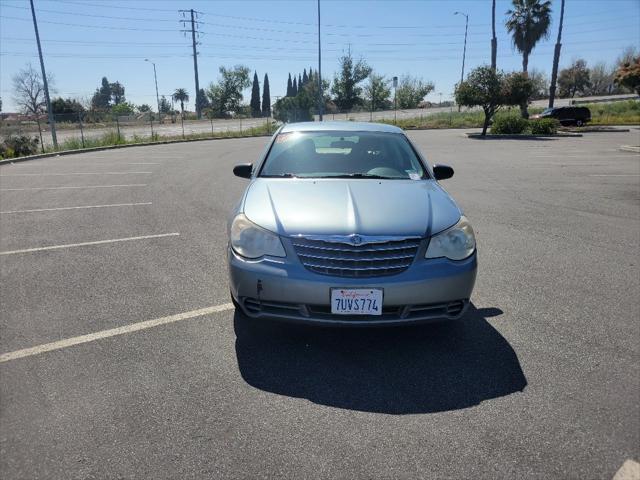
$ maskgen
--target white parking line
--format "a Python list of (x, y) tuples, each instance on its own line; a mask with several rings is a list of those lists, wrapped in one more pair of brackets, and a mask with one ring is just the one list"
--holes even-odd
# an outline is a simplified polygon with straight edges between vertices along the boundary
[(22, 210), (4, 211), (0, 211), (0, 214), (32, 213), (35, 212), (58, 211), (67, 210), (84, 209), (103, 208), (116, 207), (133, 206), (152, 205), (152, 202), (146, 202), (142, 203), (128, 203), (116, 204), (96, 205), (84, 206), (62, 207), (50, 208), (36, 209)]
[(140, 171), (131, 171), (129, 172), (80, 172), (58, 173), (27, 173), (5, 174), (0, 174), (0, 177), (30, 176), (57, 176), (80, 175), (113, 175), (136, 174), (150, 174), (153, 172)]
[(631, 459), (627, 459), (616, 473), (613, 478), (613, 480), (640, 480), (640, 463), (637, 462)]
[(594, 177), (636, 177), (640, 176), (640, 174), (591, 174), (587, 176)]
[(85, 246), (89, 246), (113, 243), (149, 239), (173, 236), (179, 236), (180, 234), (176, 232), (170, 233), (131, 237), (87, 242), (40, 247), (0, 252), (0, 255), (7, 255), (42, 251), (53, 250)]
[(0, 355), (0, 363), (2, 363), (47, 352), (61, 349), (106, 338), (125, 334), (198, 317), (210, 314), (234, 309), (232, 302), (220, 305), (214, 306), (168, 316), (145, 321), (111, 329), (99, 331), (94, 333), (73, 337), (16, 351), (5, 353)]
[(146, 184), (118, 184), (116, 185), (101, 185), (79, 186), (72, 186), (50, 187), (40, 187), (18, 188), (8, 188), (0, 189), (0, 191), (14, 191), (47, 190), (70, 189), (77, 189), (100, 188), (104, 188), (137, 187), (146, 187)]

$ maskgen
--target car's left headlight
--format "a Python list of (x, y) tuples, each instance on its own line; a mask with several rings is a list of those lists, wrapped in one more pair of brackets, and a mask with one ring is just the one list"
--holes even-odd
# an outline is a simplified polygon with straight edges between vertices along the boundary
[(425, 258), (438, 258), (445, 257), (454, 260), (462, 260), (468, 257), (474, 253), (476, 246), (474, 233), (470, 223), (465, 216), (461, 216), (457, 224), (442, 232), (431, 237), (425, 256)]
[(231, 226), (230, 235), (230, 242), (233, 250), (243, 257), (254, 259), (265, 256), (286, 257), (286, 253), (278, 235), (260, 227), (252, 222), (243, 214), (239, 214), (234, 219)]

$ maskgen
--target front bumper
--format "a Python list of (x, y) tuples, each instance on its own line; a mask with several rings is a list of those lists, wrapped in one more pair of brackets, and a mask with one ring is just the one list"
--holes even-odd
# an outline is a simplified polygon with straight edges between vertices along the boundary
[[(240, 257), (229, 247), (228, 252), (229, 277), (231, 293), (245, 315), (255, 318), (269, 318), (299, 322), (329, 325), (392, 325), (460, 318), (466, 309), (474, 286), (477, 268), (477, 253), (462, 261), (453, 261), (446, 259), (424, 259), (424, 251), (421, 247), (412, 264), (404, 271), (399, 274), (381, 277), (351, 278), (322, 275), (307, 270), (299, 261), (296, 255), (286, 246), (287, 258), (266, 257), (257, 261), (249, 261)], [(349, 315), (335, 315), (330, 313), (330, 288), (380, 288), (384, 290), (383, 311), (381, 316)]]

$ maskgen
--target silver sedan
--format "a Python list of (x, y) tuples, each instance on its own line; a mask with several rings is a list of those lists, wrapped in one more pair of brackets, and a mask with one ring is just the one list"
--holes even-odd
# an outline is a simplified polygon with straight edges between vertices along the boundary
[(254, 164), (236, 165), (234, 174), (251, 180), (229, 222), (228, 264), (231, 295), (236, 307), (249, 317), (279, 319), (329, 325), (387, 325), (459, 318), (465, 313), (474, 286), (477, 268), (476, 242), (471, 225), (454, 201), (437, 181), (453, 176), (453, 168), (442, 165), (430, 166), (401, 129), (389, 125), (349, 122), (286, 124), (273, 136), (263, 156)]

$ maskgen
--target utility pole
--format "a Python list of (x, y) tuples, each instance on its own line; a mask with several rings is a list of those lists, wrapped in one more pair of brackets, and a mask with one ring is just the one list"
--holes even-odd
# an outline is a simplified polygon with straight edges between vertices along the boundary
[(145, 59), (145, 62), (149, 62), (152, 63), (154, 72), (154, 76), (156, 95), (158, 112), (159, 118), (161, 114), (158, 90), (157, 78), (156, 67), (155, 63), (150, 61), (149, 59)]
[(495, 73), (497, 66), (497, 41), (495, 27), (495, 16), (496, 0), (493, 0), (492, 5), (492, 32), (493, 34), (491, 44), (491, 67)]
[(465, 36), (464, 43), (463, 56), (462, 63), (461, 80), (461, 84), (464, 80), (464, 71), (466, 52), (467, 37), (468, 27), (468, 14), (466, 14), (462, 12), (455, 12), (454, 15), (460, 15), (458, 14), (465, 16), (466, 20), (465, 27)]
[[(453, 15), (464, 15), (466, 19), (465, 26), (465, 32), (464, 45), (463, 54), (462, 65), (461, 78), (460, 82), (461, 84), (464, 80), (464, 72), (466, 53), (467, 36), (468, 26), (468, 14), (461, 12), (456, 11)], [(458, 106), (458, 110), (460, 113), (461, 109), (461, 107), (459, 104)]]
[[(192, 9), (188, 10), (179, 10), (179, 12), (183, 14), (183, 18), (185, 13), (190, 13), (190, 18), (191, 28), (187, 30), (182, 30), (183, 34), (190, 32), (192, 37), (192, 42), (194, 66), (195, 87), (196, 95), (196, 110), (197, 118), (201, 120), (202, 114), (201, 109), (201, 105), (199, 101), (199, 82), (198, 73), (196, 40), (197, 26), (197, 14), (201, 12), (197, 12)], [(183, 26), (186, 26), (187, 20), (182, 20)]]
[(559, 27), (557, 41), (555, 47), (553, 64), (551, 81), (551, 85), (549, 91), (549, 102), (548, 107), (553, 109), (556, 90), (557, 76), (560, 55), (561, 47), (561, 37), (562, 33), (564, 10), (565, 2), (566, 1), (562, 0), (561, 5), (561, 10)]
[(40, 40), (35, 11), (33, 0), (30, 0), (30, 4), (32, 13), (34, 27), (38, 50), (45, 96), (46, 103), (53, 145), (56, 151), (58, 148), (57, 138), (55, 124), (55, 119), (52, 111), (49, 92), (47, 77), (44, 64)]
[(320, 12), (320, 0), (317, 0), (318, 26), (318, 99), (317, 101), (318, 105), (319, 121), (323, 121), (323, 94), (322, 87), (321, 64), (321, 25), (320, 21), (321, 17)]

